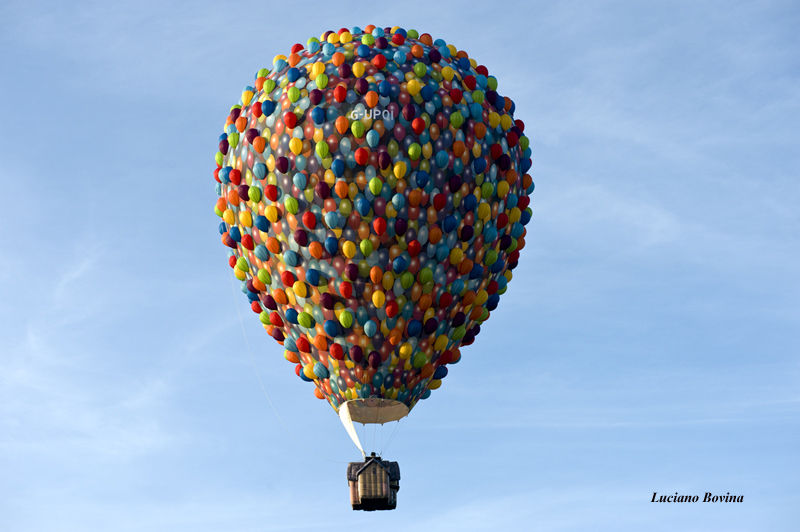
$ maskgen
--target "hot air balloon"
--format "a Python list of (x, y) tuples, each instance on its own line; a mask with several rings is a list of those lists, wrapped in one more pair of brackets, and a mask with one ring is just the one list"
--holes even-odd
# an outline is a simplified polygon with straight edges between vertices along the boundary
[[(401, 419), (442, 384), (450, 365), (461, 361), (461, 347), (472, 344), (504, 292), (518, 262), (531, 214), (528, 197), (533, 191), (529, 142), (521, 120), (514, 120), (515, 102), (498, 92), (498, 81), (464, 51), (418, 31), (370, 26), (329, 32), (292, 47), (290, 55), (276, 55), (271, 70), (262, 67), (231, 109), (220, 136), (214, 173), (221, 242), (228, 247), (229, 265), (268, 334), (281, 344), (299, 379), (308, 382), (317, 398), (328, 401), (363, 454), (353, 423), (382, 423)], [(381, 507), (358, 499), (353, 507)], [(394, 491), (381, 484), (380, 497)]]

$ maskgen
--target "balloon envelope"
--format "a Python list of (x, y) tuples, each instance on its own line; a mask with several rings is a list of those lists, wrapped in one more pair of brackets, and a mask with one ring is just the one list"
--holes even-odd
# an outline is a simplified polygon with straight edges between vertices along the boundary
[(464, 51), (413, 30), (369, 27), (328, 32), (272, 62), (273, 69), (260, 69), (226, 119), (215, 159), (216, 206), (222, 243), (229, 248), (229, 264), (267, 332), (283, 347), (300, 380), (314, 383), (315, 396), (326, 399), (336, 411), (348, 404), (348, 420), (383, 423), (404, 416), (448, 376), (446, 365), (461, 360), (460, 347), (472, 343), (507, 287), (519, 259), (531, 213), (528, 196), (533, 190), (529, 144), (522, 121), (512, 118), (516, 107), (511, 99), (498, 93), (498, 81)]

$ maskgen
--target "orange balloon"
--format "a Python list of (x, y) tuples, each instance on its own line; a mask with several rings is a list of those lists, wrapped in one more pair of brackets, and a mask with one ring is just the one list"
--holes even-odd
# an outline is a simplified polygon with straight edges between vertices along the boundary
[(272, 292), (273, 297), (278, 304), (284, 305), (288, 304), (288, 299), (283, 289), (277, 289)]
[(280, 243), (276, 238), (272, 237), (268, 237), (266, 245), (267, 248), (270, 253), (277, 254), (281, 253), (281, 247)]
[(323, 399), (326, 397), (325, 396), (321, 390), (319, 388), (315, 387), (314, 390), (314, 395), (319, 399)]
[(483, 139), (486, 133), (486, 128), (485, 124), (481, 123), (476, 123), (474, 127), (474, 133), (476, 138), (479, 139)]
[(337, 181), (334, 188), (337, 195), (340, 199), (347, 197), (349, 189), (348, 188), (348, 183), (344, 180), (340, 180), (342, 181)]
[(253, 142), (253, 146), (256, 151), (256, 152), (260, 154), (264, 152), (266, 145), (266, 139), (263, 139), (265, 138), (259, 136), (255, 138)]
[(287, 61), (290, 67), (294, 67), (295, 66), (300, 62), (301, 58), (297, 53), (293, 53), (288, 57)]
[(379, 100), (378, 95), (375, 91), (368, 91), (365, 96), (365, 102), (369, 108), (373, 108), (377, 105)]
[[(441, 229), (437, 226), (433, 226), (429, 231), (429, 241), (433, 244), (437, 244), (441, 238), (442, 234)], [(433, 207), (430, 208), (433, 209)]]
[(235, 124), (237, 129), (240, 133), (243, 132), (247, 125), (247, 118), (243, 116), (239, 116), (236, 120)]
[(344, 116), (339, 116), (335, 121), (335, 127), (339, 134), (344, 135), (348, 130), (350, 126), (348, 119)]
[(432, 302), (432, 298), (430, 294), (424, 294), (420, 296), (418, 305), (421, 311), (424, 312), (431, 306)]
[(318, 260), (322, 257), (324, 249), (321, 243), (316, 241), (309, 244), (309, 252), (313, 258)]

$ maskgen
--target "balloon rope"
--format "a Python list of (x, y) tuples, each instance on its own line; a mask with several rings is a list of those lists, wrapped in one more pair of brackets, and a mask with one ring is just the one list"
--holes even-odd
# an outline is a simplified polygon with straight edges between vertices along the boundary
[(250, 358), (262, 390), (267, 399), (271, 408), (281, 424), (288, 434), (303, 448), (309, 453), (323, 460), (335, 463), (348, 463), (326, 458), (314, 452), (304, 445), (292, 432), (283, 421), (275, 407), (263, 383), (257, 368), (254, 357), (251, 350), (243, 321), (236, 296), (235, 287), (233, 281), (233, 275), (229, 272), (232, 290), (233, 295), (237, 311), (244, 336), (245, 341)]
[(400, 427), (408, 417), (407, 415), (400, 420), (398, 422), (390, 437), (385, 446), (386, 447), (382, 447), (381, 454), (387, 450), (395, 436), (399, 431)]

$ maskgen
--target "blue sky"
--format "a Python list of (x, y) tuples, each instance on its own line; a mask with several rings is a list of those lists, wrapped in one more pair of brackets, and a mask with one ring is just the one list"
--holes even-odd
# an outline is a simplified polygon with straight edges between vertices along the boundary
[[(454, 531), (512, 530), (787, 531), (798, 528), (800, 485), (800, 183), (800, 9), (795, 2), (545, 2), (495, 3), (403, 2), (398, 7), (338, 2), (303, 10), (283, 4), (30, 2), (0, 4), (0, 138), (3, 244), (0, 250), (0, 529), (7, 531), (177, 531), (352, 530), (357, 527)], [(330, 407), (316, 400), (237, 294), (258, 371), (291, 435), (284, 430), (264, 396), (245, 344), (214, 214), (213, 155), (227, 111), (255, 73), (293, 45), (328, 30), (372, 23), (418, 29), (466, 50), (499, 79), (499, 92), (514, 99), (533, 149), (534, 213), (519, 266), (501, 305), (439, 389), (404, 422), (384, 456), (400, 461), (403, 476), (397, 512), (366, 513), (349, 510), (344, 463), (359, 456)], [(743, 505), (660, 505), (649, 502), (653, 492), (744, 494)], [(376, 450), (394, 427), (375, 434)]]

